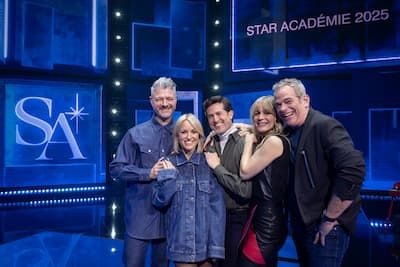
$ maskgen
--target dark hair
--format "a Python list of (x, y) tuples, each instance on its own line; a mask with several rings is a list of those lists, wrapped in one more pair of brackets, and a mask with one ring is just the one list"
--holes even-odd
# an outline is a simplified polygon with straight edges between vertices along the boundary
[(223, 105), (224, 110), (228, 112), (232, 110), (233, 110), (231, 103), (228, 98), (227, 98), (223, 96), (214, 96), (210, 97), (203, 102), (203, 110), (206, 115), (208, 114), (206, 112), (208, 108), (209, 107), (214, 104), (218, 103), (222, 103)]

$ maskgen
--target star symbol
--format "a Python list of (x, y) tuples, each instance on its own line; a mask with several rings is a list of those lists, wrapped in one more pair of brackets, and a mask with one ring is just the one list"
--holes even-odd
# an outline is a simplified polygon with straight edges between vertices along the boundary
[(79, 119), (84, 120), (82, 116), (88, 115), (90, 114), (82, 111), (86, 108), (83, 108), (85, 107), (79, 108), (79, 94), (76, 94), (75, 101), (75, 108), (71, 107), (70, 106), (70, 110), (73, 112), (65, 112), (65, 114), (71, 115), (73, 116), (69, 119), (71, 120), (75, 119), (75, 131), (77, 135), (79, 131)]

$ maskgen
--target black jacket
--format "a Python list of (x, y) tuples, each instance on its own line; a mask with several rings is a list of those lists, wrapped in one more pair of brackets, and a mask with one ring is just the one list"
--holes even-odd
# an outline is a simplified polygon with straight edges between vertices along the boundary
[(352, 205), (337, 219), (340, 223), (347, 231), (351, 232), (354, 230), (356, 219), (360, 209), (360, 190), (364, 179), (365, 171), (365, 163), (361, 152), (355, 149), (351, 138), (345, 128), (336, 120), (317, 111), (310, 109), (302, 130), (295, 155), (294, 176), (294, 188), (301, 217), (306, 225), (316, 222), (318, 222), (333, 193), (343, 200), (353, 200)]
[(226, 144), (222, 154), (218, 139), (218, 135), (214, 137), (215, 149), (221, 160), (221, 164), (214, 169), (215, 174), (219, 183), (224, 187), (226, 206), (228, 209), (241, 208), (247, 208), (252, 194), (252, 180), (243, 180), (240, 176), (240, 162), (244, 146), (244, 138), (239, 135), (237, 131), (230, 135)]

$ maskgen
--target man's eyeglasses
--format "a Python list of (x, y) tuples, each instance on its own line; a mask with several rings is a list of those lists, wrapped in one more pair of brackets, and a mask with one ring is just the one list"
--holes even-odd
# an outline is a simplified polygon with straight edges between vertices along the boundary
[(157, 103), (163, 103), (164, 101), (168, 102), (172, 102), (176, 100), (176, 98), (170, 97), (165, 98), (159, 97), (153, 98), (151, 97), (152, 100)]

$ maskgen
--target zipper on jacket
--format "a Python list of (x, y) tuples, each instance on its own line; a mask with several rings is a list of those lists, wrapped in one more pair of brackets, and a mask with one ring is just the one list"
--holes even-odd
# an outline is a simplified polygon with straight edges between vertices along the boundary
[(303, 150), (300, 152), (302, 156), (304, 161), (304, 165), (307, 173), (307, 175), (311, 188), (315, 188), (315, 183), (313, 178), (311, 172), (308, 160), (306, 153), (306, 152), (307, 151)]

